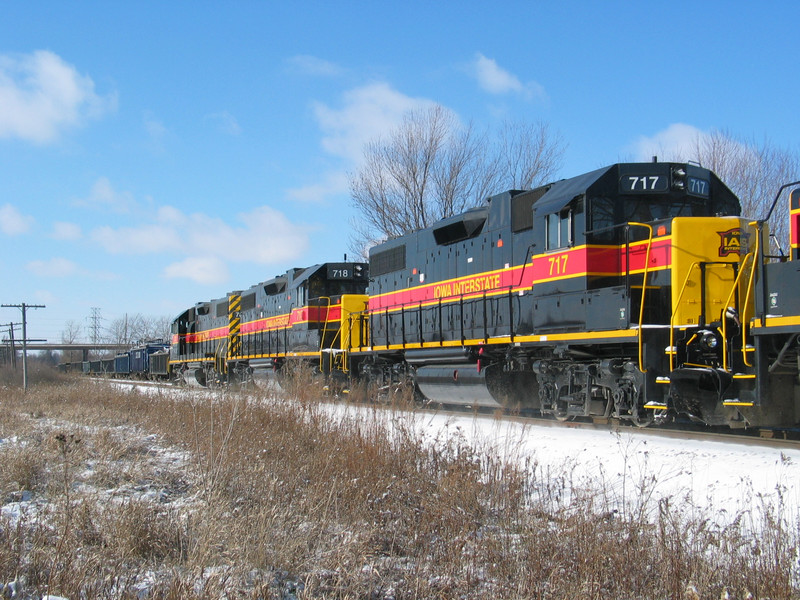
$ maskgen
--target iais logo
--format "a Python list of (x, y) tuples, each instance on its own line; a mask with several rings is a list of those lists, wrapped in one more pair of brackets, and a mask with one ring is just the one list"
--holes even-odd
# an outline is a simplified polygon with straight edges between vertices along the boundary
[(737, 227), (723, 232), (717, 232), (720, 237), (719, 257), (725, 257), (731, 254), (741, 255), (741, 250), (742, 242), (746, 240), (746, 236), (742, 237), (741, 228)]

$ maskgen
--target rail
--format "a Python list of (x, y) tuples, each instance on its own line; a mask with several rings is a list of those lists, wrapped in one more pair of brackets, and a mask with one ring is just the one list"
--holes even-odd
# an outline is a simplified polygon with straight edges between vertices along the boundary
[[(320, 371), (324, 373), (323, 356), (323, 350), (326, 348), (325, 343), (328, 331), (328, 316), (330, 309), (330, 305), (331, 301), (330, 297), (322, 296), (314, 299), (321, 302), (316, 306), (317, 310), (317, 319), (320, 320), (320, 309), (323, 308), (323, 303), (324, 301), (325, 314), (325, 318), (321, 319), (323, 323), (322, 330), (319, 341), (319, 354), (320, 352), (319, 365)], [(310, 322), (311, 316), (311, 302), (309, 299), (308, 309), (309, 313), (308, 317)]]

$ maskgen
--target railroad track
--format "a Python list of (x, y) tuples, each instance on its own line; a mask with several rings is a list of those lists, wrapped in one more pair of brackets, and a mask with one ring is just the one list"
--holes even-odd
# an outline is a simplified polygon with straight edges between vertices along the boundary
[[(757, 428), (740, 430), (714, 429), (689, 423), (674, 423), (666, 425), (643, 428), (637, 427), (627, 422), (611, 419), (579, 420), (562, 421), (533, 414), (524, 414), (488, 409), (480, 409), (456, 405), (437, 404), (425, 406), (417, 406), (413, 409), (424, 414), (438, 414), (471, 415), (489, 418), (502, 418), (511, 422), (540, 427), (618, 432), (640, 436), (668, 439), (732, 443), (764, 447), (800, 449), (800, 431)], [(99, 378), (92, 378), (92, 380), (119, 384), (178, 389), (173, 384), (162, 382)], [(349, 402), (374, 408), (374, 403)], [(393, 404), (392, 409), (403, 408)], [(336, 400), (328, 396), (326, 401)], [(185, 388), (189, 390), (207, 388)]]

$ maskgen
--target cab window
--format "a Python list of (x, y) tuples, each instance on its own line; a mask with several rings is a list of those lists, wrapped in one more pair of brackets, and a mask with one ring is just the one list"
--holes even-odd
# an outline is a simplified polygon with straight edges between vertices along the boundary
[(572, 244), (573, 240), (573, 227), (572, 210), (568, 208), (558, 212), (546, 216), (546, 249), (551, 250), (566, 247)]

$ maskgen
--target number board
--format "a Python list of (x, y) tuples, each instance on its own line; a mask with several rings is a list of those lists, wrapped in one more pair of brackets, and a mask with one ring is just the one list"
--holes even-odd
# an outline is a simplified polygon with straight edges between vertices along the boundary
[(667, 174), (627, 174), (620, 177), (619, 186), (620, 194), (662, 193), (669, 190), (669, 183)]
[(707, 180), (689, 176), (687, 180), (688, 185), (687, 190), (688, 194), (705, 198), (708, 198), (710, 194), (710, 182)]
[(354, 274), (352, 265), (348, 264), (330, 264), (327, 269), (327, 275), (328, 279), (352, 279)]

